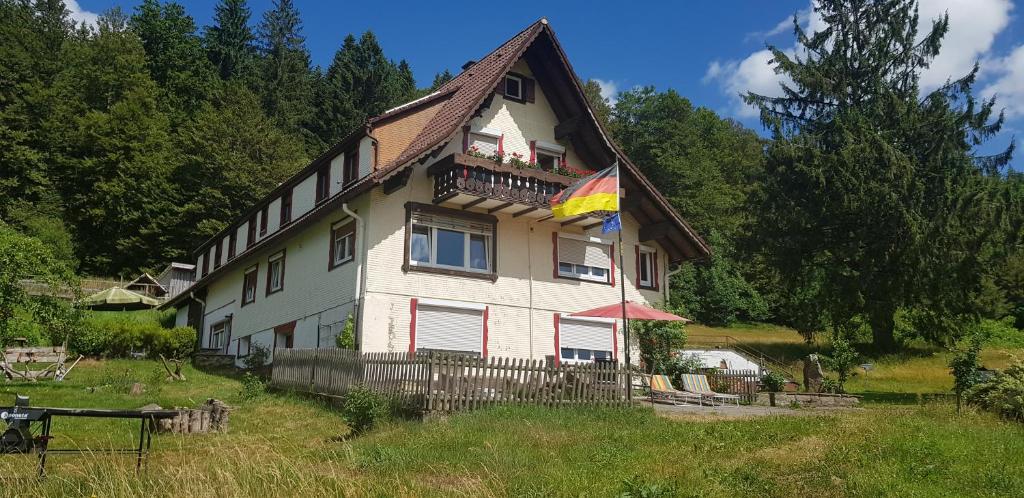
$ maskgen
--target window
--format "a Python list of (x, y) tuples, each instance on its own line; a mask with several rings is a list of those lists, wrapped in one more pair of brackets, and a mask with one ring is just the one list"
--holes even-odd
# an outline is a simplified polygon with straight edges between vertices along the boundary
[(406, 261), (402, 268), (406, 271), (412, 270), (483, 277), (493, 280), (496, 276), (496, 218), (490, 215), (467, 212), (425, 204), (411, 202), (406, 204), (408, 219), (406, 230)]
[(523, 100), (523, 79), (518, 76), (509, 74), (505, 78), (505, 82), (504, 95), (510, 98), (519, 100)]
[(614, 359), (614, 350), (616, 346), (616, 327), (614, 321), (599, 319), (583, 319), (560, 317), (558, 324), (558, 331), (559, 357), (563, 362), (574, 363), (587, 363), (595, 361), (608, 361)]
[(291, 221), (292, 207), (292, 191), (290, 190), (281, 195), (280, 216), (280, 226), (283, 227)]
[(541, 150), (537, 150), (537, 165), (543, 170), (548, 171), (552, 171), (556, 169), (560, 158)]
[(269, 205), (265, 205), (262, 209), (260, 219), (260, 223), (259, 232), (261, 236), (266, 235), (268, 229), (269, 213)]
[(491, 130), (485, 129), (477, 132), (470, 133), (469, 148), (487, 156), (491, 156), (498, 153), (501, 134), (496, 130)]
[(359, 162), (358, 159), (358, 149), (354, 148), (344, 154), (343, 179), (343, 188), (347, 187), (358, 179)]
[(647, 289), (657, 289), (657, 253), (649, 248), (637, 246), (636, 251), (637, 277), (637, 287)]
[(247, 222), (247, 229), (246, 248), (250, 247), (255, 243), (256, 239), (256, 215), (254, 214), (250, 216)]
[(255, 301), (258, 271), (258, 265), (254, 265), (246, 270), (243, 277), (243, 284), (242, 307)]
[(229, 235), (228, 244), (228, 260), (233, 259), (236, 255), (237, 233), (237, 228), (233, 226)]
[(329, 249), (329, 270), (333, 269), (349, 261), (353, 260), (355, 248), (355, 221), (350, 220), (335, 223), (331, 228), (331, 245)]
[(214, 255), (215, 253), (214, 262), (214, 267), (215, 269), (220, 267), (222, 262), (222, 255), (224, 242), (223, 239), (219, 239), (214, 249)]
[(535, 156), (535, 160), (537, 164), (542, 170), (549, 171), (553, 171), (558, 169), (562, 162), (562, 157), (565, 152), (565, 148), (561, 145), (538, 141), (530, 142)]
[(486, 306), (473, 303), (420, 299), (416, 302), (414, 320), (411, 325), (411, 342), (413, 351), (441, 351), (463, 353), (479, 356), (486, 355), (486, 348), (484, 343), (486, 339), (486, 324), (487, 311)]
[(591, 237), (579, 238), (572, 238), (560, 235), (556, 237), (557, 249), (557, 272), (559, 277), (580, 279), (605, 283), (611, 283), (611, 250), (610, 245), (600, 240)]
[(285, 270), (285, 253), (283, 250), (269, 257), (268, 261), (267, 282), (267, 289), (266, 294), (269, 295), (283, 290)]
[(247, 357), (251, 351), (251, 339), (250, 335), (245, 337), (239, 338), (237, 342), (236, 357), (239, 358)]
[(210, 328), (210, 334), (208, 346), (211, 349), (216, 349), (220, 350), (225, 348), (230, 334), (230, 319), (214, 323)]
[(322, 166), (317, 170), (316, 187), (316, 202), (319, 203), (329, 197), (330, 186), (329, 181), (330, 175), (329, 164)]
[(202, 267), (201, 276), (204, 277), (208, 274), (209, 270), (209, 250), (201, 256), (202, 262)]

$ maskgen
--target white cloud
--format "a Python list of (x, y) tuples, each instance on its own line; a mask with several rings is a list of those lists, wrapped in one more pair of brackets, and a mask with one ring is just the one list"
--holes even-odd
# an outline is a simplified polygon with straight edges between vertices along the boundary
[[(958, 78), (969, 72), (977, 60), (989, 61), (992, 57), (989, 53), (995, 36), (1009, 24), (1012, 0), (921, 0), (919, 11), (921, 23), (920, 35), (927, 33), (931, 21), (948, 12), (950, 17), (950, 29), (943, 41), (941, 53), (922, 74), (921, 83), (924, 90), (934, 89), (950, 78)], [(759, 50), (740, 60), (712, 61), (702, 79), (705, 84), (717, 83), (725, 95), (729, 96), (731, 112), (740, 117), (750, 117), (756, 115), (756, 111), (743, 103), (737, 94), (747, 91), (773, 96), (780, 95), (779, 83), (784, 80), (767, 64), (772, 55), (766, 50)], [(798, 21), (810, 33), (820, 30), (825, 26), (821, 18), (810, 8), (797, 12)], [(769, 36), (780, 33), (784, 25), (792, 26), (792, 16), (763, 34)], [(1002, 72), (1009, 80), (1006, 84), (1007, 88), (1012, 88), (1012, 82), (1019, 81), (1019, 75), (1014, 79), (1013, 72), (1007, 69)], [(797, 46), (784, 49), (790, 55), (796, 52)], [(1008, 57), (999, 60), (1005, 65), (1011, 62)], [(983, 67), (984, 72), (995, 70), (988, 67)], [(1001, 93), (1009, 90), (997, 90)]]
[(96, 27), (99, 15), (96, 13), (83, 9), (76, 0), (65, 0), (65, 5), (70, 14), (70, 18), (77, 24), (81, 24), (83, 23), (91, 27)]
[(616, 82), (609, 80), (593, 79), (600, 87), (600, 93), (602, 97), (608, 100), (611, 105), (615, 104), (617, 100), (618, 90), (618, 85)]
[(982, 89), (981, 94), (987, 98), (993, 96), (997, 96), (997, 106), (1005, 107), (1008, 118), (1024, 117), (1024, 45), (1018, 45), (1008, 56), (996, 59), (990, 59), (986, 61), (987, 73), (994, 77), (993, 81)]

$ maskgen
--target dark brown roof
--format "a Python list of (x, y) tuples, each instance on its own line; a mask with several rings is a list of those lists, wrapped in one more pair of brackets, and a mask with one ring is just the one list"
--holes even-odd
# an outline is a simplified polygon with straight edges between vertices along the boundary
[(471, 65), (451, 81), (439, 88), (438, 92), (444, 94), (452, 92), (442, 108), (411, 143), (408, 148), (389, 164), (380, 165), (377, 174), (379, 179), (383, 180), (395, 173), (404, 165), (420, 157), (440, 145), (470, 119), (473, 113), (492, 92), (500, 80), (512, 67), (548, 23), (544, 18), (531, 25), (477, 62)]

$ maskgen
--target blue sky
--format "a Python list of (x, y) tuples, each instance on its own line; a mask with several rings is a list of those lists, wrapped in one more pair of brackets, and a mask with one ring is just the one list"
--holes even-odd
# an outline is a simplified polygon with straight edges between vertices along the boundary
[[(736, 93), (749, 89), (763, 93), (777, 92), (778, 80), (766, 63), (765, 42), (789, 49), (794, 45), (791, 27), (793, 15), (810, 28), (821, 24), (810, 11), (810, 0), (707, 2), (659, 2), (644, 6), (640, 3), (524, 0), (507, 9), (502, 3), (492, 4), (493, 15), (480, 16), (481, 3), (458, 0), (446, 2), (323, 2), (296, 0), (303, 19), (305, 36), (315, 64), (326, 67), (346, 34), (374, 30), (388, 57), (408, 60), (420, 85), (429, 84), (434, 74), (447, 68), (455, 74), (464, 61), (478, 58), (539, 17), (547, 17), (580, 77), (599, 79), (609, 94), (639, 85), (653, 85), (660, 89), (673, 88), (699, 106), (706, 106), (761, 131), (754, 112), (740, 103)], [(985, 148), (990, 151), (1003, 149), (1015, 134), (1019, 149), (1012, 167), (1024, 171), (1024, 19), (1024, 0), (921, 0), (922, 19), (950, 12), (951, 28), (941, 57), (923, 77), (924, 88), (934, 87), (949, 77), (963, 74), (978, 60), (983, 68), (975, 93), (984, 96), (995, 94), (1009, 116), (1005, 130)], [(77, 19), (92, 21), (95, 14), (117, 5), (130, 12), (138, 2), (125, 0), (65, 0)], [(213, 1), (179, 0), (201, 27), (210, 23)], [(271, 4), (271, 0), (250, 0), (254, 24)]]

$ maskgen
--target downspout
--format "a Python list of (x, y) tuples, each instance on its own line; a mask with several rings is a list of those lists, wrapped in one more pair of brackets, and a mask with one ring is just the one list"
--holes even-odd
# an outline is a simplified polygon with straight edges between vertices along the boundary
[(201, 310), (199, 314), (199, 322), (197, 325), (198, 328), (197, 333), (197, 347), (196, 351), (200, 351), (202, 348), (202, 339), (204, 327), (205, 315), (206, 302), (203, 300), (198, 298), (194, 296), (194, 291), (189, 291), (189, 298), (197, 302), (201, 305)]
[(670, 280), (673, 275), (677, 274), (682, 271), (684, 265), (680, 264), (674, 270), (667, 272), (665, 276), (664, 289), (664, 300), (666, 307), (669, 303), (670, 297)]
[(358, 253), (359, 258), (356, 262), (356, 280), (354, 312), (354, 328), (358, 350), (363, 350), (363, 336), (361, 328), (363, 320), (362, 319), (363, 303), (365, 291), (365, 274), (363, 270), (365, 255), (366, 243), (365, 222), (357, 213), (349, 209), (348, 203), (343, 203), (341, 207), (342, 211), (356, 220), (356, 237), (360, 244), (360, 249)]

